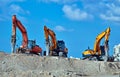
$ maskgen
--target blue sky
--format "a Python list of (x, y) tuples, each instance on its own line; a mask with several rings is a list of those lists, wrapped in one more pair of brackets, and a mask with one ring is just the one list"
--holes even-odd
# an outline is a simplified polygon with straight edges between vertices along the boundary
[[(64, 40), (69, 51), (68, 56), (78, 57), (82, 57), (82, 52), (89, 47), (93, 49), (94, 44), (96, 36), (103, 31), (108, 27), (112, 28), (111, 29), (110, 40), (109, 38), (110, 51), (109, 51), (112, 56), (113, 52), (113, 46), (120, 43), (120, 24), (120, 0), (0, 0), (0, 26), (1, 24), (0, 33), (0, 50), (9, 53), (11, 53), (11, 44), (10, 39), (11, 41), (12, 21), (12, 15), (16, 15), (18, 19), (19, 19), (26, 29), (28, 34), (28, 38), (31, 39), (36, 39), (38, 45), (44, 50), (45, 50), (45, 41), (43, 28), (44, 26), (45, 25), (51, 29), (56, 33), (56, 36), (57, 40)], [(21, 34), (19, 30), (17, 30), (17, 45), (20, 46), (21, 44), (22, 38)], [(102, 39), (101, 44), (103, 44), (104, 40), (103, 41)]]

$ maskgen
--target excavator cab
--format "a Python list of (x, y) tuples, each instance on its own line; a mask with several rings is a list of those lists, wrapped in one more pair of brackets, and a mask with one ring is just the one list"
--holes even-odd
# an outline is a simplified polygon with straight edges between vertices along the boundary
[(84, 56), (83, 60), (85, 60), (85, 59), (97, 61), (97, 60), (102, 61), (103, 61), (103, 57), (101, 57), (105, 55), (105, 51), (104, 48), (103, 50), (104, 46), (100, 46), (101, 50), (101, 55), (96, 54), (98, 53), (94, 54), (94, 50), (90, 49), (86, 49), (82, 54), (83, 58)]
[[(96, 55), (94, 55), (94, 51), (95, 50), (93, 50), (88, 47), (89, 48), (85, 50), (82, 54), (83, 58), (84, 56), (83, 60), (87, 60), (85, 59), (92, 60), (97, 60), (97, 56)], [(94, 58), (93, 55), (96, 56)]]
[(101, 55), (98, 55), (96, 51), (96, 54), (92, 53), (95, 51), (91, 49), (89, 49), (89, 48), (85, 50), (82, 54), (83, 58), (84, 56), (83, 60), (88, 59), (89, 60), (93, 60), (104, 61), (105, 57), (104, 56), (106, 55), (105, 51), (106, 53), (105, 48), (105, 46), (104, 45), (100, 45), (100, 47)]
[(59, 40), (57, 41), (57, 45), (56, 50), (55, 48), (52, 52), (52, 56), (56, 56), (67, 57), (67, 49), (65, 45), (65, 42), (63, 40)]
[(57, 43), (57, 50), (58, 48), (60, 52), (64, 52), (65, 44), (63, 40), (58, 40)]
[(101, 56), (104, 56), (105, 54), (105, 46), (103, 45), (100, 46), (101, 52)]
[(28, 48), (32, 49), (32, 46), (33, 48), (36, 44), (36, 40), (28, 40)]
[(27, 53), (32, 54), (41, 55), (42, 51), (42, 49), (38, 46), (40, 45), (36, 45), (36, 41), (34, 40), (28, 40), (28, 47), (24, 48), (23, 49), (20, 45), (20, 47), (16, 49), (16, 53)]
[(62, 40), (58, 40), (57, 43), (57, 49), (59, 53), (59, 56), (66, 57), (67, 57), (67, 49), (65, 45), (65, 42)]
[(36, 40), (28, 40), (28, 47), (30, 50), (31, 48), (30, 53), (38, 55), (41, 55), (42, 51), (43, 50), (39, 47), (40, 46), (36, 44)]
[(91, 56), (91, 55), (94, 51), (91, 49), (86, 49), (82, 54), (83, 57), (87, 58)]

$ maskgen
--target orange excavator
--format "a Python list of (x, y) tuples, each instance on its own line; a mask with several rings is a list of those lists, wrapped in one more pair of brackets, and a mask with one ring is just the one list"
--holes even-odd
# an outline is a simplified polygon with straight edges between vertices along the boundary
[[(100, 33), (96, 38), (94, 46), (94, 49), (93, 50), (88, 48), (88, 49), (83, 52), (82, 54), (84, 58), (85, 59), (94, 60), (103, 61), (107, 61), (109, 57), (108, 54), (109, 47), (108, 44), (110, 33), (110, 28), (107, 28), (104, 32)], [(103, 38), (105, 37), (105, 40), (104, 45), (100, 45), (100, 43), (102, 39)]]
[[(54, 32), (45, 26), (44, 27), (44, 31), (46, 42), (46, 55), (53, 56), (58, 56), (67, 57), (68, 50), (65, 45), (65, 42), (62, 40), (56, 40), (56, 36)], [(52, 39), (49, 38), (50, 36), (51, 38)]]
[[(40, 55), (38, 54), (42, 52), (42, 50), (37, 44), (36, 46), (36, 41), (34, 40), (28, 40), (27, 32), (25, 28), (22, 24), (16, 17), (16, 15), (13, 15), (12, 18), (12, 37), (11, 41), (12, 45), (12, 53), (15, 53), (16, 50), (16, 53), (30, 53)], [(23, 40), (22, 43), (22, 44), (18, 49), (17, 47), (17, 51), (15, 48), (16, 44), (16, 28), (17, 28), (21, 31)], [(29, 46), (29, 47), (28, 48), (28, 46)]]

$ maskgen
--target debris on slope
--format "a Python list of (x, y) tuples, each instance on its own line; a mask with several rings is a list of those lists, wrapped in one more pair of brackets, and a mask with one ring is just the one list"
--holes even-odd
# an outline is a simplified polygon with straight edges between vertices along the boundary
[(15, 54), (7, 55), (0, 53), (0, 77), (74, 77), (93, 76), (91, 77), (98, 75), (119, 75), (120, 67), (120, 63), (118, 62), (110, 62), (90, 61), (74, 59), (69, 58), (57, 57), (46, 56), (40, 57), (42, 56), (32, 55), (33, 56), (26, 54)]

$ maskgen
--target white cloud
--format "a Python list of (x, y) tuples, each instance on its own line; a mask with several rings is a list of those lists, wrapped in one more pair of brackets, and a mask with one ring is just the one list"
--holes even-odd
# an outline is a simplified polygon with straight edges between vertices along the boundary
[(19, 6), (14, 4), (13, 3), (10, 7), (11, 11), (10, 9), (10, 14), (29, 14), (29, 11), (25, 10)]
[[(11, 20), (11, 16), (14, 14), (18, 15), (16, 16), (22, 18), (23, 20), (23, 17), (21, 16), (30, 14), (30, 12), (29, 11), (22, 8), (21, 6), (14, 4), (14, 2), (23, 2), (27, 0), (0, 0), (0, 3), (3, 5), (0, 5), (0, 19), (1, 17), (0, 21), (1, 21), (5, 20), (3, 21), (7, 20)], [(25, 18), (24, 17), (24, 19), (25, 19)]]
[(109, 15), (101, 14), (100, 13), (100, 17), (105, 20), (110, 21), (119, 22), (120, 20), (120, 16)]
[(84, 10), (85, 10), (94, 15), (94, 17), (98, 17), (103, 20), (110, 21), (116, 23), (117, 21), (117, 24), (119, 20), (120, 22), (120, 0), (113, 0), (115, 1), (111, 0), (97, 0), (99, 1), (93, 0), (81, 0), (82, 4), (83, 4)]
[[(93, 0), (38, 0), (40, 1), (50, 3), (50, 2), (59, 4), (63, 4), (63, 8), (62, 9), (64, 13), (64, 15), (68, 18), (72, 20), (81, 21), (79, 20), (84, 20), (95, 17), (99, 18), (98, 17), (103, 20), (113, 21), (114, 22), (119, 21), (120, 15), (120, 0), (113, 0), (115, 1), (111, 0), (97, 0), (99, 1)], [(74, 4), (78, 4), (76, 5), (80, 4), (81, 7), (79, 9), (78, 7), (73, 5)]]
[(59, 31), (63, 31), (67, 30), (63, 27), (59, 25), (55, 27), (55, 30)]
[(107, 9), (108, 8), (103, 15), (103, 13), (100, 14), (100, 17), (104, 20), (112, 21), (115, 22), (119, 22), (120, 20), (120, 6), (114, 3), (110, 3), (112, 4), (106, 4)]
[(79, 20), (77, 21), (82, 20), (84, 20), (89, 18), (90, 17), (92, 16), (90, 15), (86, 12), (81, 10), (74, 5), (70, 6), (71, 5), (64, 5), (62, 9), (66, 17), (72, 20)]
[(108, 6), (108, 11), (106, 12), (110, 12), (116, 15), (120, 15), (120, 6), (116, 5), (113, 3), (111, 4), (106, 4), (107, 8)]
[(61, 32), (65, 31), (70, 32), (75, 31), (72, 29), (67, 29), (64, 27), (60, 25), (56, 26), (55, 26), (54, 30)]

